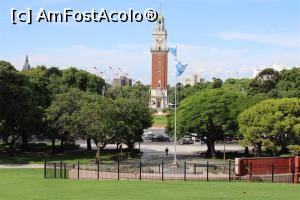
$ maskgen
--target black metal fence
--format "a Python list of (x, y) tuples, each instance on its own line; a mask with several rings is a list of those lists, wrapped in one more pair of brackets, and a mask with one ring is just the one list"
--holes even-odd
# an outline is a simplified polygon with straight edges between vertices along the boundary
[(223, 164), (206, 162), (201, 163), (185, 162), (179, 162), (176, 164), (160, 162), (162, 163), (127, 162), (106, 163), (82, 164), (79, 162), (72, 164), (62, 162), (45, 162), (44, 167), (44, 178), (71, 179), (83, 179), (106, 180), (181, 180), (188, 181), (192, 180), (199, 181), (252, 181), (275, 182), (280, 182), (293, 183), (295, 180), (295, 176), (300, 176), (294, 171), (290, 171), (282, 166), (266, 165), (255, 166), (255, 170), (252, 170), (253, 166), (243, 166), (244, 173), (239, 172), (241, 166), (237, 166), (233, 161), (229, 160), (228, 163), (221, 163)]

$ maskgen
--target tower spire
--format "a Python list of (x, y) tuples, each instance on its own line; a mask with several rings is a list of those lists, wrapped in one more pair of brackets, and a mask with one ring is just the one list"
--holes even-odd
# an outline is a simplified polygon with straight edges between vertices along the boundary
[(31, 68), (29, 62), (29, 61), (27, 53), (26, 55), (25, 62), (23, 66), (23, 71), (31, 70), (29, 69)]

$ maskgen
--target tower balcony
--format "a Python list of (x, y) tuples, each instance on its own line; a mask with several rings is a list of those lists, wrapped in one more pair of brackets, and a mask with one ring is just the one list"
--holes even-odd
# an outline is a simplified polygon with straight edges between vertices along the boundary
[(167, 89), (151, 89), (151, 96), (154, 97), (167, 97), (168, 96), (167, 91)]
[(169, 51), (168, 47), (167, 49), (165, 48), (157, 49), (159, 48), (153, 48), (153, 47), (150, 49), (151, 53), (168, 53)]

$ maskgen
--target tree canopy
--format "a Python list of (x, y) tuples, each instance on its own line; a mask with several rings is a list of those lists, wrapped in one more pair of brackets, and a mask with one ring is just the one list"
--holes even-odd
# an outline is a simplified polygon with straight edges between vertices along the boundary
[[(197, 133), (207, 144), (207, 155), (209, 156), (216, 157), (215, 153), (214, 142), (218, 140), (222, 140), (227, 131), (233, 126), (234, 120), (230, 114), (229, 106), (238, 98), (240, 94), (232, 91), (221, 89), (209, 89), (197, 93), (183, 100), (178, 108), (177, 113), (177, 131), (180, 137), (188, 133)], [(169, 126), (173, 134), (174, 128), (174, 119), (171, 115)]]
[(258, 150), (259, 154), (262, 146), (271, 149), (275, 154), (280, 146), (282, 152), (286, 149), (287, 145), (292, 143), (295, 139), (295, 137), (300, 135), (300, 100), (297, 98), (284, 98), (282, 99), (273, 99), (265, 100), (247, 109), (241, 113), (238, 119), (239, 123), (240, 131), (243, 136), (243, 141), (247, 144), (253, 144)]

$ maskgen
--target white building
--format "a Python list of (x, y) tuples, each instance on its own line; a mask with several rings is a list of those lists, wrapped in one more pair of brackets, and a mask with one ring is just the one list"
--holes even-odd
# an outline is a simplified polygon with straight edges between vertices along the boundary
[(190, 75), (189, 75), (183, 78), (182, 83), (185, 87), (185, 85), (190, 85), (192, 86), (199, 82), (200, 81), (197, 74), (192, 74)]

